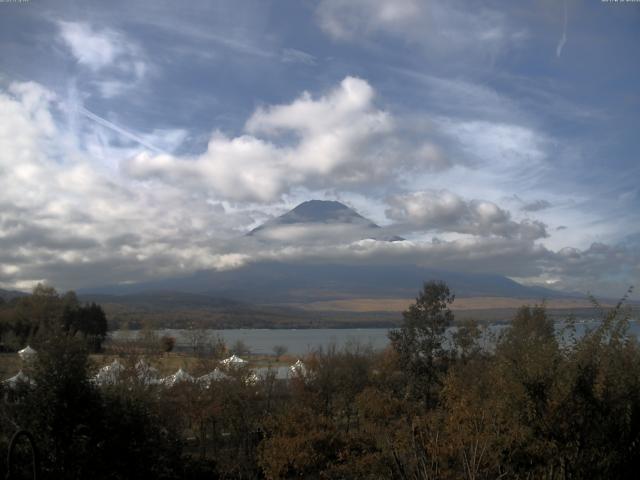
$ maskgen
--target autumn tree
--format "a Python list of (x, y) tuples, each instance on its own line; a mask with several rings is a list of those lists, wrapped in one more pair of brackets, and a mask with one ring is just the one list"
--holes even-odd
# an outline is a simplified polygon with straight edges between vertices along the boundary
[(102, 308), (93, 302), (86, 305), (70, 304), (65, 305), (62, 315), (62, 323), (64, 330), (72, 336), (79, 335), (83, 337), (92, 352), (99, 352), (106, 337), (108, 329), (106, 315)]
[(230, 349), (231, 353), (240, 356), (245, 356), (250, 354), (250, 349), (248, 345), (241, 339), (237, 339), (233, 344)]
[(87, 467), (90, 445), (87, 434), (99, 419), (100, 401), (99, 394), (89, 381), (89, 361), (84, 343), (78, 339), (72, 338), (60, 332), (49, 336), (40, 343), (38, 353), (28, 374), (34, 381), (33, 389), (21, 404), (22, 408), (17, 419), (21, 426), (34, 433), (40, 449), (44, 452), (43, 467), (52, 477), (61, 478), (82, 477)]
[(403, 312), (403, 323), (400, 329), (390, 331), (389, 336), (392, 346), (397, 352), (400, 366), (407, 375), (407, 392), (410, 398), (423, 400), (427, 406), (433, 406), (436, 400), (438, 384), (445, 362), (444, 335), (447, 328), (452, 324), (454, 317), (449, 307), (456, 297), (444, 282), (431, 281), (425, 283), (414, 304)]
[(598, 326), (587, 332), (569, 347), (566, 360), (558, 377), (559, 389), (548, 423), (548, 435), (552, 440), (556, 450), (554, 466), (568, 477), (583, 478), (634, 478), (640, 468), (640, 373), (640, 347), (637, 337), (629, 329), (631, 311), (624, 305), (631, 290), (610, 310), (602, 308), (594, 299), (595, 306), (600, 318)]
[(452, 336), (452, 341), (455, 353), (461, 362), (466, 362), (475, 356), (481, 353), (482, 349), (480, 344), (480, 340), (482, 335), (482, 331), (476, 321), (472, 319), (462, 321), (458, 324)]
[(278, 359), (279, 360), (282, 356), (286, 354), (288, 350), (286, 346), (284, 345), (275, 345), (272, 350), (277, 360)]
[(38, 284), (33, 290), (32, 295), (26, 295), (17, 299), (7, 308), (2, 310), (1, 321), (3, 325), (1, 329), (10, 334), (12, 347), (21, 348), (28, 343), (37, 344), (58, 333), (60, 329), (70, 336), (81, 336), (93, 352), (99, 351), (107, 334), (107, 323), (106, 316), (102, 308), (94, 303), (82, 305), (73, 291), (60, 295), (53, 287), (43, 284)]
[(167, 353), (171, 352), (174, 348), (176, 342), (175, 337), (165, 335), (160, 338), (160, 340), (161, 350), (166, 353)]
[(11, 328), (16, 338), (19, 346), (24, 346), (28, 341), (32, 341), (42, 335), (46, 336), (50, 330), (58, 326), (61, 314), (64, 307), (62, 302), (58, 293), (53, 287), (43, 284), (39, 284), (33, 289), (32, 294), (19, 298), (12, 313)]

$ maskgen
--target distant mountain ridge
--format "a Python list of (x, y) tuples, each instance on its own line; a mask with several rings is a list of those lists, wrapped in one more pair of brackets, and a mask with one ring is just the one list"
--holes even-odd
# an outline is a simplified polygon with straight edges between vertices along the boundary
[(120, 295), (104, 293), (83, 293), (80, 299), (85, 302), (108, 303), (121, 302), (141, 308), (150, 307), (170, 310), (174, 308), (183, 308), (187, 307), (194, 308), (227, 309), (235, 308), (244, 305), (237, 301), (210, 295), (179, 291), (159, 290), (142, 290), (144, 291), (124, 293)]
[(524, 286), (502, 275), (494, 274), (452, 272), (409, 265), (351, 265), (329, 264), (299, 264), (280, 262), (259, 262), (232, 270), (224, 271), (204, 270), (184, 277), (82, 290), (78, 293), (124, 295), (143, 294), (148, 297), (151, 292), (169, 291), (212, 296), (238, 302), (255, 303), (270, 303), (303, 302), (354, 297), (375, 297), (380, 298), (403, 297), (413, 298), (426, 280), (440, 280), (446, 282), (458, 297), (489, 296), (534, 299), (571, 297), (570, 295), (541, 287)]
[(1, 298), (6, 301), (12, 300), (12, 299), (28, 295), (27, 293), (19, 291), (13, 290), (0, 289), (0, 298)]

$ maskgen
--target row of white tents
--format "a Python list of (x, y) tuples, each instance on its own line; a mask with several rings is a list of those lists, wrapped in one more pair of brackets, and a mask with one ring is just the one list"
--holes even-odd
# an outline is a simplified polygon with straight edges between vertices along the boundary
[[(196, 383), (204, 387), (208, 387), (214, 382), (229, 377), (229, 370), (247, 363), (247, 361), (235, 355), (221, 361), (221, 368), (216, 368), (210, 372), (196, 378), (180, 367), (174, 374), (162, 378), (157, 370), (142, 359), (134, 366), (136, 378), (141, 382), (150, 385), (159, 385), (170, 387), (183, 382), (189, 382)], [(273, 373), (278, 380), (286, 380), (295, 376), (306, 376), (307, 369), (302, 361), (298, 360), (295, 364), (288, 367), (278, 367), (274, 368), (268, 367), (253, 369), (247, 377), (247, 382), (256, 382), (261, 378)], [(101, 368), (91, 381), (100, 385), (112, 385), (118, 383), (126, 369), (116, 358), (112, 363)]]
[[(207, 388), (214, 382), (228, 377), (229, 370), (245, 365), (247, 361), (235, 355), (220, 361), (221, 367), (196, 378), (180, 367), (174, 374), (162, 378), (158, 369), (150, 365), (143, 358), (134, 365), (135, 376), (140, 382), (149, 385), (159, 385), (169, 387), (185, 382), (196, 383)], [(252, 370), (247, 378), (247, 382), (256, 382), (261, 378), (273, 373), (278, 380), (287, 380), (295, 376), (306, 376), (307, 370), (302, 360), (298, 360), (295, 364), (288, 367), (265, 367)], [(113, 362), (101, 368), (91, 380), (96, 385), (104, 386), (117, 384), (124, 378), (126, 367), (116, 358)], [(3, 381), (6, 386), (14, 388), (21, 383), (33, 384), (34, 382), (21, 371), (12, 377)], [(20, 353), (27, 349), (23, 349), (19, 353), (22, 359), (31, 358), (36, 354), (35, 350), (27, 351), (25, 357)]]

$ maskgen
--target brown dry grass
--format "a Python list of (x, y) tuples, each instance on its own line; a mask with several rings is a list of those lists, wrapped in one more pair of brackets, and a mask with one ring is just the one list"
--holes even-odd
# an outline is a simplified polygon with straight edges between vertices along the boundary
[[(295, 304), (296, 307), (311, 311), (346, 311), (366, 313), (371, 312), (401, 312), (415, 301), (411, 298), (357, 298), (351, 299), (320, 301), (303, 304)], [(523, 305), (532, 305), (540, 303), (540, 299), (528, 299), (497, 297), (464, 297), (456, 299), (452, 306), (453, 311), (505, 309), (516, 309)], [(545, 302), (549, 309), (566, 309), (587, 308), (591, 306), (588, 300), (576, 299), (556, 299)]]
[(22, 362), (17, 354), (13, 353), (0, 353), (0, 380), (5, 380), (3, 379), (9, 378), (16, 374), (22, 367)]

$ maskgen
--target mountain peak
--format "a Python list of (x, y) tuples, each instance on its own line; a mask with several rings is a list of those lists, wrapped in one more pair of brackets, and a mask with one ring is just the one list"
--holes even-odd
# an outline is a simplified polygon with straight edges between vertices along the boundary
[(301, 203), (292, 209), (292, 211), (315, 211), (322, 210), (326, 211), (345, 210), (349, 210), (351, 209), (339, 201), (327, 200), (319, 200), (313, 199)]
[(270, 220), (249, 232), (249, 236), (268, 232), (272, 232), (276, 229), (300, 224), (309, 225), (342, 225), (346, 224), (360, 232), (362, 238), (374, 238), (387, 241), (397, 241), (403, 238), (395, 236), (389, 237), (381, 237), (379, 233), (380, 227), (351, 208), (338, 201), (322, 200), (309, 200), (298, 205), (288, 212), (276, 218)]
[(309, 200), (300, 204), (290, 211), (279, 217), (280, 223), (361, 223), (374, 224), (360, 215), (355, 211), (342, 203), (337, 201), (315, 200)]
[(379, 228), (376, 224), (363, 217), (349, 207), (338, 201), (314, 200), (310, 200), (299, 204), (291, 210), (280, 216), (266, 222), (253, 230), (247, 234), (251, 236), (260, 232), (279, 227), (298, 224), (347, 224), (358, 225), (368, 229), (374, 228)]

